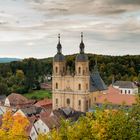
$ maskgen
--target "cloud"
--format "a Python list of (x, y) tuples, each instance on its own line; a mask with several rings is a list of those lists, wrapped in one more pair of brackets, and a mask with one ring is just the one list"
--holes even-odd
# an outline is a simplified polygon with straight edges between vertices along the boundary
[(45, 11), (53, 15), (66, 14), (93, 14), (103, 15), (116, 14), (120, 14), (128, 11), (132, 11), (139, 10), (140, 6), (140, 1), (138, 0), (79, 0), (81, 1), (77, 0), (73, 1), (69, 0), (56, 0), (58, 1), (50, 0), (31, 0), (29, 1), (33, 8), (46, 12)]
[[(108, 49), (113, 54), (124, 54), (131, 53), (131, 51), (136, 54), (140, 52), (139, 48), (140, 44), (139, 38), (140, 34), (140, 6), (138, 1), (132, 0), (73, 0), (25, 0), (8, 0), (4, 1), (0, 1), (0, 45), (7, 49), (0, 49), (0, 53), (2, 56), (2, 52), (6, 54), (7, 52), (12, 53), (11, 47), (17, 50), (22, 57), (31, 55), (37, 57), (45, 57), (54, 55), (56, 51), (57, 38), (57, 34), (61, 32), (61, 41), (63, 46), (63, 50), (65, 54), (73, 53), (78, 52), (78, 48), (80, 40), (80, 32), (83, 31), (84, 33), (84, 41), (86, 45), (86, 51), (88, 52), (108, 54)], [(132, 45), (135, 50), (132, 50)], [(126, 50), (125, 51), (121, 53), (122, 50)], [(12, 54), (15, 55), (15, 52)]]

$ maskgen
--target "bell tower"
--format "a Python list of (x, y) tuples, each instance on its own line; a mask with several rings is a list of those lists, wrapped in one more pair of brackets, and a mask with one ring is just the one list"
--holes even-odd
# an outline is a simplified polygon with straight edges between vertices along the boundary
[(81, 42), (79, 47), (80, 49), (80, 53), (77, 55), (75, 65), (76, 75), (79, 76), (84, 76), (89, 75), (89, 64), (88, 57), (84, 52), (85, 44), (84, 46), (83, 37), (83, 33), (81, 33)]
[(57, 76), (58, 75), (64, 75), (66, 70), (66, 66), (64, 54), (63, 56), (62, 51), (62, 46), (60, 42), (60, 34), (58, 34), (58, 40), (57, 49), (57, 53), (54, 57), (53, 62), (53, 75)]

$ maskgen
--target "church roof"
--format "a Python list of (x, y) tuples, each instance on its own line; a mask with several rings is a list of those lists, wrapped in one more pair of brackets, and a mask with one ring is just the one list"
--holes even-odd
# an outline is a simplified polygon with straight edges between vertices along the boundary
[(54, 61), (57, 62), (63, 62), (65, 59), (64, 55), (62, 53), (62, 47), (60, 41), (60, 35), (59, 33), (58, 38), (57, 50), (57, 54), (54, 56)]
[(61, 54), (57, 53), (54, 57), (54, 61), (57, 62), (61, 62), (65, 61), (65, 59), (64, 55), (60, 53)]
[(84, 62), (88, 61), (88, 57), (84, 52), (85, 44), (84, 46), (83, 37), (83, 33), (81, 33), (81, 42), (79, 48), (80, 48), (80, 52), (76, 57), (76, 61), (79, 62)]
[(88, 56), (87, 55), (83, 53), (84, 54), (81, 53), (76, 56), (76, 61), (79, 62), (84, 62), (88, 61)]
[(97, 67), (97, 63), (94, 68), (93, 72), (90, 76), (90, 92), (96, 91), (100, 91), (108, 89), (107, 88), (107, 87), (101, 77), (99, 73)]

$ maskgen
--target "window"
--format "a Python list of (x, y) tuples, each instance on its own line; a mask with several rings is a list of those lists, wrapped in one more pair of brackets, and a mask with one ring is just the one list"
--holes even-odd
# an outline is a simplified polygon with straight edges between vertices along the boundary
[(127, 90), (125, 90), (125, 94), (127, 94)]
[(58, 67), (55, 68), (56, 73), (58, 73)]
[(67, 105), (71, 104), (70, 103), (70, 99), (68, 97), (67, 101)]
[(96, 97), (94, 97), (94, 101), (96, 102)]
[(58, 104), (58, 98), (56, 98), (56, 104)]
[(58, 83), (56, 83), (56, 89), (58, 89)]
[(78, 68), (78, 73), (81, 74), (81, 67)]
[(81, 106), (81, 100), (79, 100), (78, 103), (79, 106)]
[(129, 95), (131, 93), (129, 89), (128, 91)]
[(86, 90), (88, 90), (88, 84), (86, 84)]
[(123, 90), (121, 90), (121, 93), (123, 93)]
[(78, 87), (79, 90), (81, 90), (81, 84), (79, 84)]
[(44, 132), (46, 132), (46, 129), (44, 129)]
[(88, 99), (86, 102), (86, 110), (88, 110)]

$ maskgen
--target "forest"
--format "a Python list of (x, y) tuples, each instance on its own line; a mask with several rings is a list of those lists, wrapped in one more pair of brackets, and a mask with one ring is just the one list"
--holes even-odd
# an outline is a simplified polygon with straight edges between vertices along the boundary
[[(30, 92), (34, 90), (39, 90), (40, 88), (40, 83), (44, 82), (46, 76), (48, 75), (52, 75), (52, 66), (53, 58), (39, 59), (31, 58), (27, 58), (29, 59), (24, 59), (19, 61), (15, 61), (8, 63), (0, 63), (0, 94), (5, 94), (7, 95), (13, 92), (20, 93), (22, 93), (21, 94)], [(112, 79), (117, 80), (123, 80), (136, 81), (140, 82), (140, 55), (136, 55), (132, 56), (131, 55), (121, 56), (107, 56), (103, 55), (87, 54), (89, 58), (89, 63), (90, 71), (92, 72), (94, 68), (95, 63), (96, 59), (98, 64), (98, 69), (102, 78), (107, 85), (111, 84), (112, 83)], [(74, 72), (76, 54), (72, 55), (70, 55), (66, 56), (67, 67), (69, 67), (71, 72)]]

